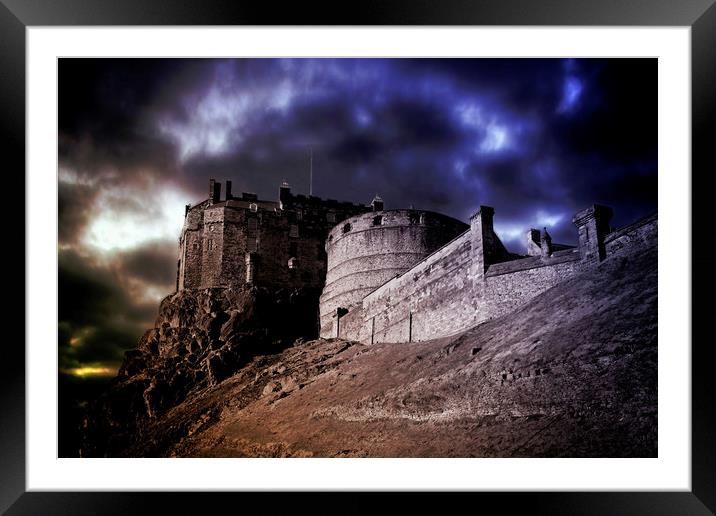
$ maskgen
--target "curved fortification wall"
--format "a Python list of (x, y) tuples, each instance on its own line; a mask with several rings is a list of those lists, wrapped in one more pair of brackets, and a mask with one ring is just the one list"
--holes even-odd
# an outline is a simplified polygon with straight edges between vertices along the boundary
[(387, 210), (367, 213), (346, 219), (331, 230), (326, 241), (327, 267), (326, 283), (320, 301), (321, 335), (325, 337), (334, 337), (336, 332), (333, 326), (337, 309), (342, 308), (348, 309), (360, 303), (365, 296), (384, 283), (402, 273), (451, 240), (468, 229), (468, 225), (460, 221), (438, 213), (418, 210)]

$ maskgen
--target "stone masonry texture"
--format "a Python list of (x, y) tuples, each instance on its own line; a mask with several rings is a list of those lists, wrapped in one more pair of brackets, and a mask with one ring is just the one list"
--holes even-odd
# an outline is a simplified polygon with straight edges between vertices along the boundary
[(320, 307), (322, 326), (330, 325), (338, 308), (350, 309), (360, 304), (365, 296), (387, 281), (399, 275), (422, 260), (428, 255), (467, 229), (467, 225), (459, 221), (437, 213), (414, 210), (390, 210), (359, 215), (346, 220), (330, 231), (326, 245), (328, 270)]
[(289, 185), (280, 186), (279, 201), (259, 201), (254, 193), (242, 193), (240, 197), (230, 196), (221, 202), (218, 192), (220, 184), (212, 180), (209, 187), (212, 197), (192, 207), (187, 207), (184, 225), (179, 242), (177, 290), (255, 285), (265, 287), (322, 287), (325, 281), (326, 259), (324, 245), (329, 230), (344, 219), (374, 209), (369, 205), (362, 205), (291, 194)]
[[(471, 228), (397, 277), (390, 279), (364, 297), (362, 302), (340, 319), (340, 337), (370, 344), (385, 342), (413, 342), (454, 335), (487, 320), (509, 313), (551, 287), (586, 269), (600, 267), (599, 250), (603, 249), (603, 259), (612, 254), (636, 252), (657, 243), (657, 219), (655, 215), (611, 233), (602, 232), (612, 211), (598, 206), (582, 211), (575, 221), (579, 235), (590, 233), (591, 239), (586, 242), (580, 240), (580, 247), (559, 246), (560, 250), (548, 255), (520, 257), (507, 253), (492, 229), (492, 211), (483, 209), (473, 217)], [(335, 319), (322, 325), (321, 335), (326, 338), (336, 336)], [(487, 251), (483, 245), (495, 246)]]

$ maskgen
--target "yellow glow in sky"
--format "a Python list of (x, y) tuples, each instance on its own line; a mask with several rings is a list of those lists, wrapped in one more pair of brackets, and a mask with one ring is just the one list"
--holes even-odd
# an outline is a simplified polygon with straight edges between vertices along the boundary
[(102, 367), (82, 366), (84, 367), (73, 368), (68, 370), (69, 374), (80, 377), (95, 376), (112, 376), (116, 374), (116, 370), (112, 368), (108, 367)]

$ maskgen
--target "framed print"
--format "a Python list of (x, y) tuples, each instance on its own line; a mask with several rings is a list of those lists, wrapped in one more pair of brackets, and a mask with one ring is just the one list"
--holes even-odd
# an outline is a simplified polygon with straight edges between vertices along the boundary
[[(693, 282), (693, 241), (704, 237), (705, 203), (692, 200), (693, 181), (712, 168), (716, 7), (707, 1), (681, 5), (626, 3), (612, 10), (586, 2), (524, 8), (508, 2), (472, 6), (453, 1), (435, 8), (387, 2), (350, 15), (293, 8), (281, 12), (219, 2), (145, 7), (138, 4), (5, 2), (2, 11), (3, 118), (9, 170), (25, 171), (25, 349), (7, 346), (3, 428), (3, 506), (11, 513), (151, 512), (148, 496), (187, 514), (207, 505), (206, 494), (173, 496), (175, 491), (219, 491), (229, 505), (252, 491), (471, 491), (469, 501), (545, 513), (708, 513), (716, 507), (713, 480), (713, 394), (707, 383), (710, 349), (693, 333), (708, 281)], [(375, 505), (377, 495), (355, 493), (343, 499), (353, 513)], [(289, 508), (319, 501), (285, 493), (274, 499)]]

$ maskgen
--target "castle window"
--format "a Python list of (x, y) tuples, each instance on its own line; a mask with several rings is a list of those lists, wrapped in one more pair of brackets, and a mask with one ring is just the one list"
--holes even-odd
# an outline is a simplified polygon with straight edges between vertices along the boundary
[(425, 213), (421, 213), (420, 215), (419, 222), (421, 224), (425, 224), (426, 219), (426, 215)]
[(249, 206), (250, 211), (256, 213), (258, 209), (258, 207), (256, 203), (251, 203)]
[(296, 218), (299, 222), (300, 221), (303, 219), (303, 211), (301, 210), (297, 210), (296, 213)]
[(297, 238), (299, 236), (299, 232), (298, 225), (291, 225), (290, 228), (289, 236), (293, 238)]
[(383, 219), (382, 215), (378, 215), (373, 218), (373, 226), (378, 226), (382, 225), (382, 219)]
[(298, 249), (297, 242), (291, 242), (289, 248), (289, 255), (292, 257), (296, 257), (298, 253)]
[(297, 269), (298, 267), (298, 260), (294, 257), (293, 257), (288, 260), (288, 268), (291, 269)]
[(258, 222), (256, 218), (249, 218), (248, 221), (248, 229), (253, 231), (257, 230), (258, 224)]
[(213, 239), (209, 239), (208, 242), (208, 248), (209, 250), (213, 250), (214, 246), (214, 242)]
[(328, 212), (326, 215), (327, 222), (331, 223), (335, 223), (336, 221), (336, 214), (333, 212)]
[(352, 224), (348, 223), (344, 225), (342, 231), (344, 234), (349, 232), (351, 229), (351, 225)]

